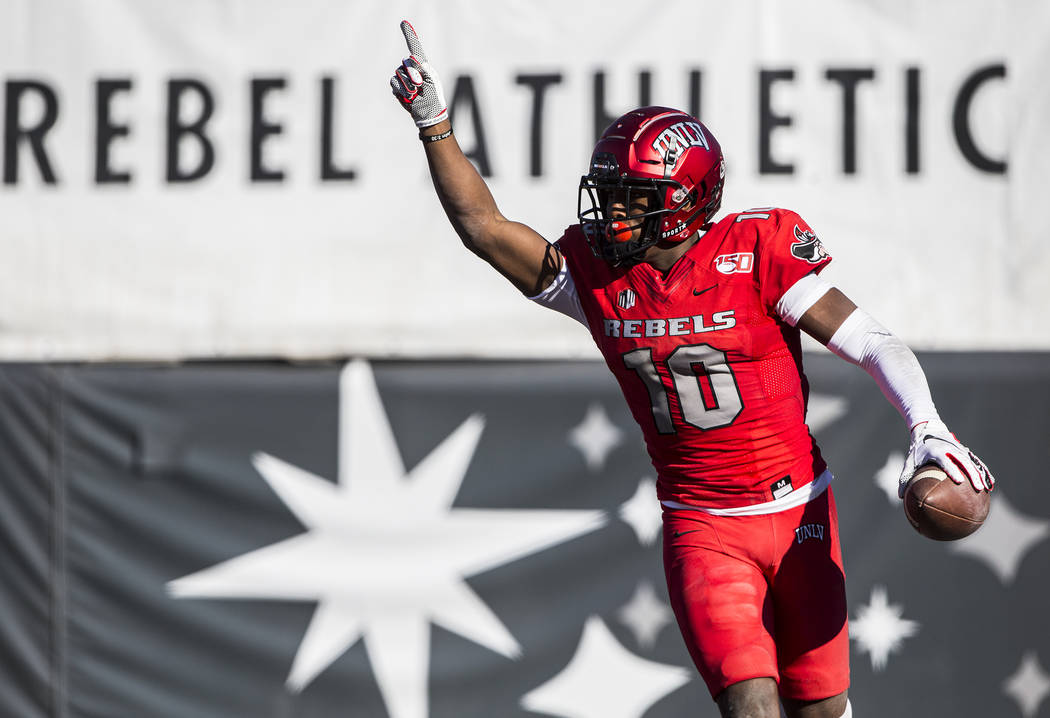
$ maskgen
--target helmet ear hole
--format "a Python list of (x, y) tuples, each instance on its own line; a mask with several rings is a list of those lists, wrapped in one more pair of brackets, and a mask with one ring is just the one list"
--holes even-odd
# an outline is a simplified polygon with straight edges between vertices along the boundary
[(689, 211), (695, 204), (697, 194), (697, 190), (688, 191), (683, 187), (678, 187), (670, 194), (670, 200), (674, 205), (676, 211)]

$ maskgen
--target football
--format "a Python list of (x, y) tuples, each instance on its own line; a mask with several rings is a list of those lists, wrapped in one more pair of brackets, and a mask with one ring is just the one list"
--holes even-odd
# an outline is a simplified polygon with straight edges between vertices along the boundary
[(903, 499), (904, 511), (909, 522), (922, 535), (938, 541), (947, 541), (960, 539), (971, 534), (981, 526), (988, 514), (990, 506), (990, 494), (986, 491), (977, 492), (967, 481), (960, 485), (953, 482), (941, 468), (931, 463), (917, 469), (906, 487)]

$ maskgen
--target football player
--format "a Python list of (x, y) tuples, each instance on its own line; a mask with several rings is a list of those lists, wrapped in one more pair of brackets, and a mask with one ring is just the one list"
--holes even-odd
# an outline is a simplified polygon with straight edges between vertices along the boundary
[(536, 303), (567, 314), (588, 328), (640, 426), (658, 478), (658, 496), (664, 511), (664, 566), (671, 603), (691, 655), (723, 716), (778, 717), (781, 705), (789, 718), (838, 718), (852, 715), (847, 697), (849, 648), (843, 570), (830, 472), (804, 421), (808, 387), (802, 367), (801, 330), (870, 373), (911, 430), (911, 443), (901, 478), (904, 486), (918, 465), (937, 462), (956, 483), (969, 482), (977, 491), (991, 491), (995, 478), (940, 420), (923, 373), (911, 350), (819, 274), (831, 259), (806, 221), (786, 208), (757, 208), (716, 218), (722, 199), (724, 160), (718, 141), (698, 119), (668, 107), (644, 107), (627, 113), (611, 124), (594, 147), (587, 173), (581, 180), (578, 219), (553, 245), (528, 226), (503, 217), (484, 182), (455, 140), (441, 83), (410, 23), (401, 23), (410, 54), (391, 77), (392, 92), (416, 122), (441, 206), (464, 243)]

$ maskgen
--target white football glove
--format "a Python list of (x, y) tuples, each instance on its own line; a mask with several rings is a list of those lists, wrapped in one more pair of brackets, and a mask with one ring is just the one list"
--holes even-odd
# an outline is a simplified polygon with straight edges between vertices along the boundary
[(390, 81), (393, 94), (410, 113), (417, 127), (422, 129), (436, 124), (448, 118), (448, 108), (438, 74), (428, 61), (416, 32), (408, 21), (402, 21), (400, 26), (406, 41), (410, 55), (396, 70)]
[(958, 441), (942, 421), (936, 419), (918, 424), (911, 430), (911, 445), (899, 481), (899, 496), (903, 498), (905, 488), (918, 467), (932, 462), (942, 468), (953, 482), (961, 484), (968, 480), (976, 491), (991, 491), (995, 485), (995, 478), (977, 456)]

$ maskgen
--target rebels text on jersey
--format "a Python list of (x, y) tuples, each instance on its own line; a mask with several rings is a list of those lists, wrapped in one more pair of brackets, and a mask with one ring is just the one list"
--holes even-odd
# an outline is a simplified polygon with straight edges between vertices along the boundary
[(615, 268), (594, 256), (578, 226), (570, 227), (557, 243), (565, 258), (590, 330), (645, 436), (648, 451), (658, 474), (659, 499), (715, 508), (729, 508), (767, 502), (809, 483), (827, 467), (804, 421), (808, 387), (802, 368), (799, 330), (781, 321), (774, 308), (785, 291), (806, 274), (821, 270), (831, 259), (806, 223), (792, 211), (770, 208), (731, 214), (714, 225), (678, 260), (666, 276), (647, 263)]

